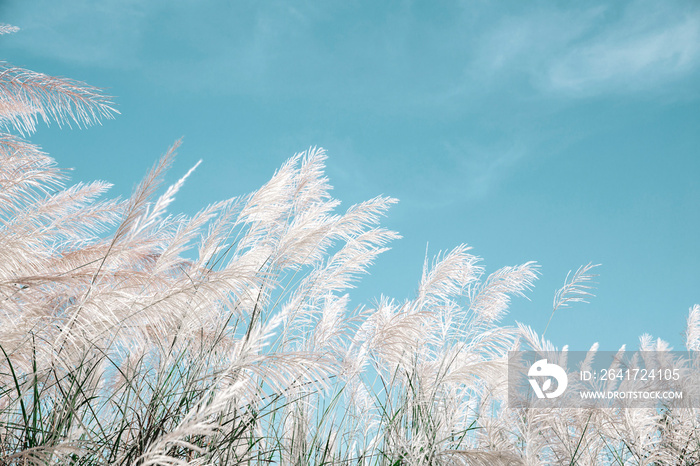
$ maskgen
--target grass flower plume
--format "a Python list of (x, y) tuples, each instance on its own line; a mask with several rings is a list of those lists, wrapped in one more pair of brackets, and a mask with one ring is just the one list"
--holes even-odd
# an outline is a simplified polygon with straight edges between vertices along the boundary
[[(641, 464), (696, 464), (700, 454), (698, 412), (690, 406), (670, 405), (661, 410), (517, 410), (506, 407), (507, 351), (524, 347), (566, 355), (528, 326), (510, 327), (500, 324), (514, 297), (523, 296), (533, 286), (539, 271), (534, 261), (488, 273), (465, 244), (426, 259), (415, 296), (402, 302), (382, 295), (371, 305), (354, 305), (350, 290), (399, 235), (381, 226), (381, 220), (396, 200), (382, 195), (342, 210), (324, 173), (326, 151), (314, 147), (291, 158), (256, 192), (211, 204), (190, 217), (167, 210), (196, 165), (171, 187), (162, 187), (164, 175), (171, 166), (180, 143), (166, 151), (127, 200), (105, 198), (110, 185), (101, 181), (71, 185), (51, 157), (23, 138), (34, 132), (39, 121), (86, 126), (118, 113), (99, 89), (64, 78), (56, 78), (2, 64), (0, 70), (0, 272), (0, 465), (56, 464), (89, 465), (373, 464), (382, 465)], [(590, 296), (591, 264), (580, 268), (556, 295), (553, 311)], [(700, 346), (700, 307), (694, 306), (687, 320), (687, 349), (694, 353)], [(639, 347), (668, 351), (666, 343), (643, 336)], [(689, 358), (689, 370), (698, 371), (698, 356)], [(0, 35), (17, 30), (2, 24)]]

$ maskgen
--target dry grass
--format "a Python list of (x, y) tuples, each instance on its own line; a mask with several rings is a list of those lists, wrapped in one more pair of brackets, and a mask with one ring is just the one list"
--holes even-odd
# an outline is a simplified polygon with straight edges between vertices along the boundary
[[(107, 98), (91, 86), (3, 65), (0, 69), (0, 117), (8, 131), (0, 140), (0, 464), (134, 464), (145, 465), (216, 464), (485, 464), (696, 464), (699, 460), (698, 412), (692, 407), (671, 405), (659, 410), (515, 410), (506, 408), (506, 353), (520, 346), (566, 356), (529, 327), (509, 328), (499, 324), (513, 298), (532, 288), (538, 270), (533, 262), (485, 274), (478, 258), (464, 245), (426, 261), (415, 298), (402, 302), (383, 297), (373, 306), (353, 307), (348, 292), (398, 234), (381, 227), (380, 220), (395, 200), (380, 196), (340, 212), (324, 173), (325, 151), (313, 148), (290, 159), (255, 193), (210, 205), (191, 217), (169, 214), (167, 208), (191, 171), (157, 197), (178, 144), (164, 154), (127, 201), (101, 199), (109, 187), (104, 181), (65, 187), (65, 176), (39, 148), (8, 132), (32, 133), (38, 119), (85, 125), (114, 114)], [(553, 311), (590, 296), (591, 265), (580, 268), (556, 295)], [(688, 319), (687, 348), (696, 352), (700, 343), (700, 307), (694, 306)], [(641, 349), (669, 350), (663, 343), (643, 337)], [(15, 32), (10, 26), (1, 26), (0, 34)], [(697, 371), (697, 359), (688, 362)]]

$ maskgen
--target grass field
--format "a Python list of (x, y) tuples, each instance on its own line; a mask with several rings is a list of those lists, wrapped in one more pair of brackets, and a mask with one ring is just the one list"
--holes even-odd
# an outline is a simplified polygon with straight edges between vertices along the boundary
[[(507, 407), (507, 352), (517, 348), (564, 354), (531, 328), (500, 325), (513, 297), (525, 295), (537, 278), (537, 264), (525, 263), (486, 274), (468, 247), (461, 245), (425, 261), (415, 297), (402, 303), (383, 296), (363, 307), (351, 301), (349, 291), (399, 234), (381, 227), (381, 219), (396, 200), (379, 196), (340, 212), (324, 173), (325, 151), (314, 148), (290, 158), (257, 192), (209, 205), (192, 217), (169, 213), (168, 207), (192, 170), (166, 190), (160, 185), (175, 155), (177, 143), (154, 166), (128, 200), (102, 199), (110, 186), (102, 182), (71, 185), (52, 159), (25, 139), (42, 119), (85, 126), (115, 114), (108, 99), (94, 87), (3, 65), (0, 75), (0, 112), (5, 130), (0, 140), (0, 464), (150, 465), (211, 464), (382, 464), (393, 465), (630, 464), (700, 464), (700, 425), (697, 409), (680, 401), (649, 409), (517, 409)], [(593, 264), (574, 272), (556, 294), (552, 312), (592, 296)], [(688, 372), (697, 375), (700, 343), (700, 305), (691, 308), (687, 326)], [(641, 350), (669, 351), (664, 342), (644, 336), (640, 341)]]

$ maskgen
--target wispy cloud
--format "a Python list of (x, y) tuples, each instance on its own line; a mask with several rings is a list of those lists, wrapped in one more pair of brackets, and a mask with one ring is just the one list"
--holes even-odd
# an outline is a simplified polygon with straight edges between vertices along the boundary
[(530, 153), (527, 147), (521, 143), (510, 142), (484, 146), (470, 141), (462, 140), (448, 142), (444, 144), (445, 156), (442, 177), (448, 174), (451, 179), (442, 184), (443, 189), (449, 189), (451, 193), (441, 193), (442, 202), (459, 202), (480, 200), (491, 194), (515, 172), (518, 166)]
[(625, 2), (572, 3), (555, 5), (538, 3), (509, 9), (496, 5), (441, 6), (433, 9), (434, 17), (424, 18), (415, 6), (395, 6), (370, 10), (364, 5), (348, 6), (341, 2), (274, 2), (255, 3), (182, 0), (178, 2), (125, 0), (105, 0), (97, 4), (84, 0), (57, 2), (38, 0), (29, 7), (18, 0), (8, 0), (5, 13), (26, 32), (15, 36), (14, 43), (36, 54), (102, 67), (142, 68), (154, 80), (178, 89), (207, 88), (219, 92), (266, 93), (273, 89), (282, 93), (346, 95), (349, 102), (358, 102), (371, 93), (370, 102), (385, 101), (403, 109), (408, 95), (416, 105), (442, 104), (464, 96), (474, 97), (486, 89), (496, 92), (525, 85), (545, 93), (579, 96), (646, 90), (694, 73), (700, 65), (700, 7), (692, 0), (633, 0)]
[(564, 8), (534, 8), (499, 19), (492, 29), (483, 33), (468, 68), (468, 78), (488, 84), (492, 88), (504, 85), (504, 81), (516, 79), (521, 84), (524, 76), (533, 87), (541, 92), (567, 96), (587, 96), (618, 92), (631, 92), (661, 89), (668, 82), (689, 76), (700, 68), (700, 10), (695, 4), (683, 0), (663, 2), (650, 2), (646, 0), (634, 0), (626, 3), (577, 5)]
[(10, 0), (5, 5), (5, 20), (20, 28), (23, 31), (13, 37), (13, 44), (33, 53), (71, 62), (110, 68), (133, 67), (136, 63), (135, 59), (142, 42), (144, 33), (148, 28), (148, 17), (153, 11), (158, 9), (160, 1), (149, 3), (136, 0), (106, 0), (96, 3), (86, 0), (75, 0), (68, 2), (54, 2), (46, 0), (39, 0), (28, 5), (24, 2)]
[(431, 209), (449, 207), (465, 202), (481, 201), (498, 191), (518, 169), (518, 167), (530, 154), (528, 147), (520, 143), (508, 142), (492, 144), (479, 144), (469, 139), (445, 141), (442, 152), (434, 154), (431, 165), (421, 172), (421, 178), (414, 180), (415, 193), (405, 193), (402, 197), (415, 206)]
[(687, 17), (669, 18), (660, 24), (652, 24), (651, 18), (643, 17), (635, 11), (619, 22), (611, 25), (604, 32), (573, 46), (568, 52), (552, 61), (547, 72), (547, 82), (551, 90), (585, 94), (613, 91), (634, 91), (647, 90), (671, 80), (682, 77), (695, 70), (700, 63), (700, 15), (695, 14)]

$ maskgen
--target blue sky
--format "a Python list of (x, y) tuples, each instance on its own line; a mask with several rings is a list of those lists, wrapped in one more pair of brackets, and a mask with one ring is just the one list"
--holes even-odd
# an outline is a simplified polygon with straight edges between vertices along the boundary
[(0, 38), (3, 59), (17, 66), (86, 81), (114, 95), (120, 117), (84, 131), (42, 127), (30, 138), (72, 171), (74, 181), (100, 179), (115, 183), (113, 195), (127, 195), (158, 156), (176, 139), (184, 136), (184, 144), (170, 178), (176, 179), (201, 158), (205, 160), (182, 191), (174, 208), (189, 213), (213, 201), (249, 192), (263, 184), (286, 158), (315, 144), (329, 150), (328, 173), (336, 195), (346, 206), (383, 193), (401, 199), (385, 222), (404, 236), (377, 263), (353, 297), (360, 302), (382, 294), (401, 299), (415, 292), (427, 244), (430, 255), (466, 242), (491, 270), (536, 259), (543, 273), (528, 301), (516, 299), (505, 323), (521, 321), (542, 332), (549, 316), (553, 292), (561, 285), (568, 271), (588, 262), (601, 263), (596, 299), (558, 312), (546, 334), (557, 345), (584, 350), (598, 340), (601, 349), (614, 350), (624, 343), (635, 348), (642, 332), (661, 337), (680, 349), (689, 306), (700, 302), (700, 156), (700, 4), (693, 1), (548, 2), (192, 1), (71, 0), (63, 2), (6, 0), (0, 3), (0, 21), (21, 27), (21, 32)]

